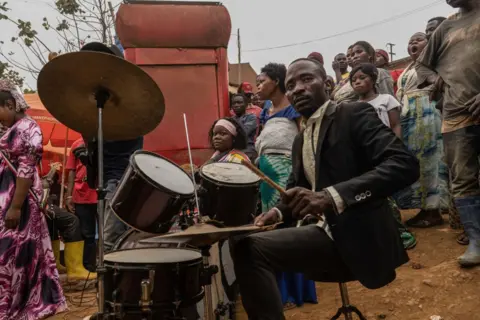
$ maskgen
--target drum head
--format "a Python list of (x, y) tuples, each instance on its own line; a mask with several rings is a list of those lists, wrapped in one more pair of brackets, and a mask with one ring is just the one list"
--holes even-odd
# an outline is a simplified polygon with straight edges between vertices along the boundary
[(179, 167), (173, 163), (153, 153), (141, 152), (137, 152), (132, 157), (135, 167), (147, 178), (156, 185), (161, 186), (171, 191), (176, 194), (185, 195), (192, 195), (194, 192), (194, 185), (188, 174), (186, 173)]
[(183, 249), (159, 248), (143, 248), (139, 249), (125, 250), (113, 252), (105, 255), (104, 260), (110, 262), (114, 263), (137, 264), (161, 264), (178, 263), (191, 261), (201, 259), (201, 255), (198, 251)]
[(260, 178), (254, 173), (249, 169), (243, 165), (234, 163), (214, 163), (203, 166), (201, 169), (201, 173), (206, 177), (212, 180), (223, 183), (227, 184), (236, 185), (244, 185), (255, 184), (259, 182)]

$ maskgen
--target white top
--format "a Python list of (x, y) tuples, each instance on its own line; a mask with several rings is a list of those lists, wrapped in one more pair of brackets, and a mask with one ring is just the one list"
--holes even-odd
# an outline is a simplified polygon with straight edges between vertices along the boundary
[(384, 124), (390, 128), (390, 123), (388, 115), (388, 112), (395, 109), (401, 109), (401, 104), (392, 96), (388, 94), (380, 94), (374, 99), (367, 102), (372, 105), (375, 109), (380, 119)]

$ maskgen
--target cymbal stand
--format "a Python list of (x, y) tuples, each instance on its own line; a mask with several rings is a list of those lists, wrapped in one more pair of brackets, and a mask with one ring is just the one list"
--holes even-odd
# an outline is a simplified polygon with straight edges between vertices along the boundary
[(98, 218), (98, 236), (99, 240), (97, 273), (98, 287), (97, 297), (98, 301), (98, 311), (97, 315), (98, 319), (106, 319), (105, 314), (105, 290), (104, 283), (106, 270), (104, 266), (104, 221), (105, 199), (104, 170), (104, 153), (103, 146), (104, 148), (103, 125), (103, 111), (106, 101), (109, 99), (110, 95), (108, 91), (104, 89), (98, 89), (95, 93), (95, 98), (98, 111), (98, 186), (97, 190), (98, 202), (97, 210)]
[(204, 301), (205, 311), (205, 316), (204, 314), (206, 320), (212, 320), (214, 317), (214, 312), (212, 302), (212, 276), (216, 274), (219, 270), (217, 266), (209, 264), (210, 250), (212, 246), (203, 246), (199, 248), (201, 250), (203, 261), (202, 284), (204, 285), (205, 291)]

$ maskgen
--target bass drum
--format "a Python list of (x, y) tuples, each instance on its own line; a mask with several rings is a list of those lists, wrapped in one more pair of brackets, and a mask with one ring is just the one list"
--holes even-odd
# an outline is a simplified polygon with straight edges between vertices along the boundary
[[(159, 235), (139, 231), (134, 229), (130, 229), (123, 234), (117, 241), (113, 247), (114, 251), (129, 249), (165, 248), (195, 248), (186, 244), (173, 242), (157, 243), (141, 243), (142, 240), (158, 236)], [(186, 320), (193, 320), (204, 319), (199, 315), (197, 305), (193, 304), (190, 306), (180, 306), (179, 308), (180, 312), (177, 312), (177, 316), (180, 315)], [(125, 282), (124, 285), (125, 291), (137, 290), (138, 283), (131, 282), (127, 285)], [(166, 315), (157, 311), (158, 317), (154, 319), (171, 319), (170, 315), (167, 311)], [(136, 314), (131, 314), (122, 319), (135, 320), (141, 320), (142, 318)], [(111, 283), (112, 280), (107, 278), (113, 273), (108, 272), (105, 281), (109, 281)], [(110, 301), (110, 293), (107, 297), (107, 302)], [(117, 303), (122, 303), (122, 300)], [(199, 304), (204, 302), (200, 301)]]
[(196, 304), (202, 300), (204, 295), (201, 280), (203, 269), (202, 255), (196, 250), (181, 248), (176, 243), (150, 244), (139, 243), (143, 240), (156, 235), (154, 235), (133, 230), (128, 230), (116, 243), (113, 251), (105, 255), (104, 260), (106, 270), (105, 279), (105, 297), (107, 312), (112, 313), (117, 317), (126, 320), (140, 320), (148, 317), (149, 313), (140, 306), (143, 291), (142, 286), (146, 283), (151, 293), (149, 306), (152, 318), (161, 320), (173, 319), (173, 316), (181, 316), (188, 320), (197, 319)]

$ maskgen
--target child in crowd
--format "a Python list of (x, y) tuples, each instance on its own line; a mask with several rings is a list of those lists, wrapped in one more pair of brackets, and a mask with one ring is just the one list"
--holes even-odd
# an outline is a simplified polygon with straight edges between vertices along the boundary
[(378, 71), (375, 65), (368, 63), (357, 65), (350, 73), (350, 82), (357, 95), (359, 96), (359, 101), (367, 102), (375, 108), (379, 117), (386, 126), (390, 127), (397, 136), (401, 139), (401, 127), (400, 120), (401, 104), (392, 96), (388, 94), (379, 94), (375, 86), (378, 76)]

